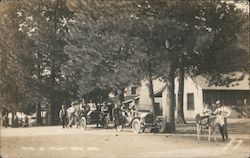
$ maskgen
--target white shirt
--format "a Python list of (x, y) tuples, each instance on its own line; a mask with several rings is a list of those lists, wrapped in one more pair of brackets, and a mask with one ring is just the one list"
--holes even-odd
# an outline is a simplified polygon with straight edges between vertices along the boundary
[(88, 106), (89, 104), (90, 111), (94, 111), (97, 110), (96, 105), (95, 103), (89, 103)]
[(222, 106), (218, 108), (213, 112), (216, 114), (217, 114), (217, 120), (218, 122), (222, 127), (225, 123), (225, 118), (229, 117), (231, 114), (231, 110), (225, 106)]

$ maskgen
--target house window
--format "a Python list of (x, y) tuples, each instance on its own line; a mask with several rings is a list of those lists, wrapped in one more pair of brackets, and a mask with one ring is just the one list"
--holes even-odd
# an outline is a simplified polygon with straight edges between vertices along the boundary
[(136, 87), (131, 87), (131, 95), (137, 94), (136, 93)]
[(187, 110), (194, 110), (194, 94), (192, 93), (187, 93)]
[(156, 107), (155, 111), (156, 109), (155, 114), (158, 116), (162, 116), (162, 111), (160, 107), (160, 103), (155, 103), (155, 109)]

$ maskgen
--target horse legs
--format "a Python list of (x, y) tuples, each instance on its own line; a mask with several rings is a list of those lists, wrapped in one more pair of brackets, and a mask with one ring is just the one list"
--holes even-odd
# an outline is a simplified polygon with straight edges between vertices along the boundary
[(208, 133), (209, 131), (208, 136), (208, 140), (210, 143), (211, 139), (211, 126), (209, 126)]
[(197, 124), (197, 134), (198, 140), (200, 140), (201, 128), (201, 127), (197, 122), (196, 126)]

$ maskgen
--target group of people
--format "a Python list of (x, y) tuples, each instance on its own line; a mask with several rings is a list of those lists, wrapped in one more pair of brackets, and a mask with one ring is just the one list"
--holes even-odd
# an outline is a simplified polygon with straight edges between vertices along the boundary
[[(217, 122), (219, 126), (219, 130), (221, 134), (223, 141), (227, 140), (228, 138), (227, 122), (227, 118), (231, 115), (231, 110), (227, 107), (223, 105), (222, 105), (221, 101), (217, 100), (215, 106), (216, 106), (214, 111), (211, 110), (207, 104), (204, 105), (202, 110), (200, 113), (201, 118), (207, 120), (207, 124), (209, 124), (209, 117), (212, 115), (216, 115), (217, 119)], [(81, 116), (78, 114), (82, 111), (88, 111), (88, 114), (98, 109), (96, 104), (91, 101), (87, 104), (85, 104), (83, 100), (80, 104), (75, 102), (72, 103), (70, 108), (66, 109), (65, 105), (62, 105), (61, 109), (59, 113), (59, 116), (61, 120), (63, 128), (68, 127), (72, 127), (73, 121), (77, 122), (77, 117)], [(130, 106), (125, 106), (125, 103), (120, 106), (117, 105), (119, 104), (115, 104), (115, 106), (113, 110), (114, 119), (117, 118), (115, 115), (125, 111), (127, 118), (132, 117), (137, 113), (133, 112), (135, 111), (135, 102), (133, 101), (128, 105)], [(104, 102), (101, 106), (100, 110), (101, 112), (105, 112), (109, 109), (108, 108)], [(67, 122), (67, 117), (68, 119), (68, 125)]]
[(200, 113), (200, 117), (201, 115), (202, 119), (206, 119), (207, 121), (207, 126), (209, 123), (209, 117), (212, 115), (216, 115), (217, 119), (217, 122), (219, 126), (219, 130), (223, 141), (228, 140), (228, 132), (227, 123), (227, 119), (231, 114), (231, 110), (227, 107), (223, 105), (222, 104), (220, 100), (218, 100), (215, 105), (216, 107), (217, 108), (213, 111), (209, 108), (208, 104), (205, 104), (203, 107), (202, 111)]
[[(135, 101), (136, 100), (132, 100), (132, 102), (131, 103), (127, 105), (128, 104), (122, 103), (121, 105), (115, 104), (115, 106), (112, 113), (113, 114), (114, 126), (115, 127), (120, 124), (122, 124), (120, 123), (126, 120), (129, 122), (133, 119), (133, 117), (137, 116), (138, 113), (136, 112)], [(126, 118), (125, 119), (125, 120), (122, 119)]]
[[(12, 120), (12, 127), (20, 127), (18, 126), (28, 127), (29, 125), (28, 121), (28, 117), (26, 114), (24, 118), (18, 118), (17, 114), (15, 112)], [(3, 125), (6, 129), (7, 128), (9, 124), (9, 120), (8, 115), (10, 113), (6, 112), (3, 117)]]
[[(71, 104), (71, 108), (70, 106), (67, 110), (65, 105), (62, 105), (60, 110), (59, 113), (59, 117), (61, 121), (62, 125), (63, 128), (68, 127), (72, 127), (73, 123), (79, 123), (81, 113), (86, 112), (88, 116), (91, 112), (98, 110), (98, 108), (100, 105), (101, 109), (100, 108), (101, 112), (106, 112), (108, 108), (107, 107), (106, 103), (104, 101), (103, 103), (97, 106), (95, 102), (90, 101), (86, 104), (84, 100), (83, 99), (80, 103), (76, 101), (73, 101)], [(68, 120), (68, 125), (67, 122), (67, 118)]]

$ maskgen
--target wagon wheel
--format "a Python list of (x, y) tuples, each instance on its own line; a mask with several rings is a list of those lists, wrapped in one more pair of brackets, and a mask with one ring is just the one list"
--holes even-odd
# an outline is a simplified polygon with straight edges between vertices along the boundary
[(85, 130), (86, 130), (87, 124), (86, 118), (84, 117), (82, 117), (80, 121), (80, 126)]
[(138, 134), (140, 132), (141, 128), (141, 124), (139, 119), (134, 119), (132, 123), (132, 129), (134, 133)]
[(164, 122), (160, 121), (162, 122), (159, 122), (157, 123), (158, 129), (159, 132), (162, 133), (164, 132)]

